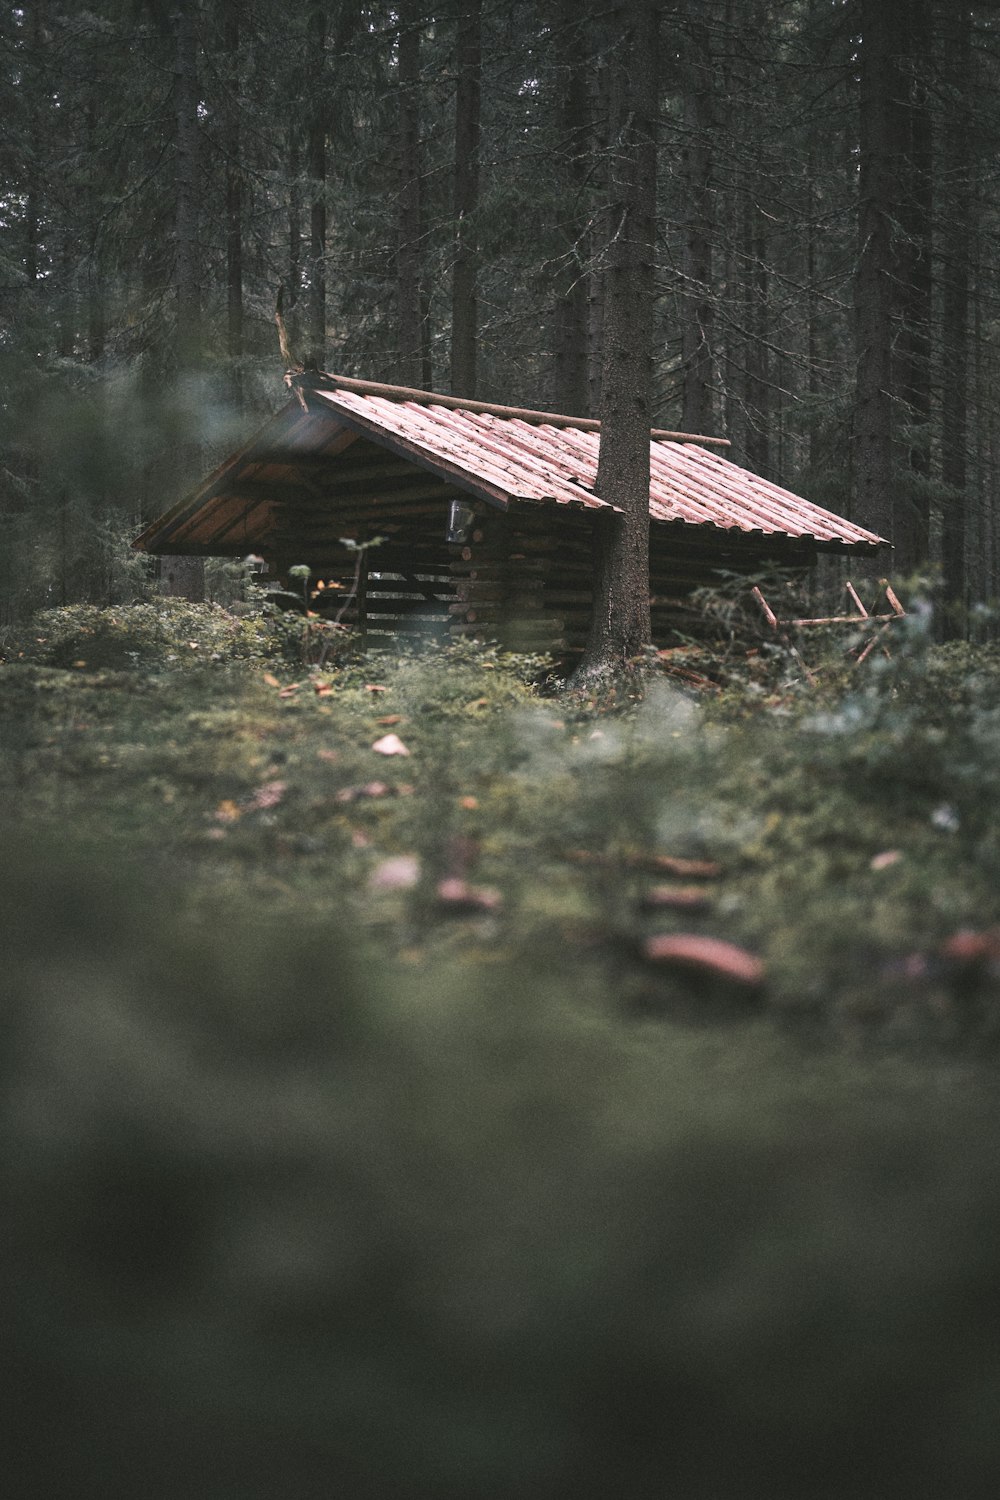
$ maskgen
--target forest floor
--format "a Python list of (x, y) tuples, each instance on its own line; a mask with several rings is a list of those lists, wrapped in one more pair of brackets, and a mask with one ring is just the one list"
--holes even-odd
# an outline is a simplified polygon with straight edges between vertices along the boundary
[[(61, 1183), (106, 1170), (107, 1140), (137, 1131), (167, 1156), (218, 1111), (198, 1160), (242, 1173), (251, 1157), (296, 1162), (305, 1184), (323, 1151), (356, 1163), (349, 1216), (367, 1256), (392, 1255), (425, 1278), (441, 1215), (477, 1265), (493, 1257), (504, 1289), (489, 1291), (465, 1263), (439, 1275), (437, 1322), (464, 1296), (473, 1328), (439, 1336), (532, 1345), (550, 1318), (554, 1353), (527, 1378), (542, 1417), (491, 1384), (460, 1397), (444, 1377), (439, 1402), (475, 1432), (462, 1454), (432, 1432), (415, 1474), (441, 1494), (549, 1494), (528, 1480), (552, 1441), (583, 1447), (550, 1492), (603, 1495), (629, 1473), (614, 1405), (597, 1419), (563, 1405), (573, 1300), (616, 1379), (677, 1381), (676, 1348), (641, 1326), (640, 1308), (708, 1275), (719, 1284), (693, 1317), (707, 1411), (721, 1403), (767, 1455), (771, 1400), (778, 1470), (788, 1403), (799, 1404), (803, 1445), (849, 1453), (851, 1493), (879, 1494), (889, 1472), (907, 1494), (972, 1494), (1000, 1451), (976, 1422), (983, 1386), (1000, 1378), (996, 1352), (962, 1376), (950, 1440), (923, 1438), (915, 1407), (941, 1397), (940, 1347), (961, 1364), (972, 1324), (954, 1310), (955, 1276), (976, 1279), (983, 1215), (1000, 1224), (996, 1060), (1000, 1026), (1000, 655), (990, 648), (932, 646), (917, 619), (900, 631), (893, 656), (847, 671), (841, 659), (811, 686), (790, 656), (739, 666), (716, 693), (696, 694), (663, 675), (640, 702), (613, 714), (537, 686), (538, 664), (482, 650), (372, 655), (318, 669), (288, 659), (297, 623), (280, 638), (212, 608), (54, 611), (12, 644), (0, 669), (0, 805), (4, 810), (4, 899), (19, 1030), (6, 1085), (39, 1090), (50, 1115), (22, 1111), (13, 1139), (30, 1176), (20, 1250), (34, 1275)], [(909, 1360), (920, 1398), (894, 1437), (850, 1340), (869, 1337), (873, 1318), (888, 1320), (880, 1360)], [(318, 1295), (303, 1246), (258, 1265), (249, 1299)], [(369, 1408), (350, 1461), (385, 1468), (375, 1493), (407, 1494), (409, 1456), (394, 1458)], [(686, 1495), (723, 1494), (713, 1446), (692, 1435), (681, 1464)], [(716, 1328), (718, 1296), (729, 1297), (742, 1359), (755, 1360), (756, 1411)], [(400, 1422), (426, 1425), (428, 1394), (385, 1354)], [(607, 1295), (643, 1348), (644, 1375), (594, 1311)], [(114, 1226), (86, 1261), (95, 1285), (123, 1276)], [(909, 1327), (905, 1308), (932, 1288), (949, 1304), (946, 1320)], [(655, 1181), (670, 1181), (700, 1267), (694, 1273)], [(252, 1073), (275, 1115), (228, 1119)], [(217, 1411), (185, 1416), (189, 1452), (218, 1440)], [(346, 1291), (361, 1323), (385, 1295), (351, 1273)], [(674, 1261), (649, 1281), (636, 1261), (669, 1241)], [(761, 1493), (827, 1494), (793, 1475), (786, 1490), (773, 1468)], [(226, 1324), (229, 1353), (273, 1337)], [(830, 1358), (819, 1377), (801, 1339), (808, 1326)], [(182, 1381), (174, 1343), (155, 1380)], [(793, 1388), (805, 1362), (818, 1384), (809, 1402)], [(260, 1385), (232, 1430), (259, 1421)], [(586, 1203), (598, 1226), (584, 1245), (579, 1228)], [(120, 1328), (124, 1363), (140, 1357)], [(146, 1169), (122, 1157), (123, 1181)], [(645, 1494), (640, 1468), (624, 1488)]]
[[(790, 657), (732, 679), (726, 693), (701, 697), (666, 676), (653, 680), (645, 702), (611, 715), (537, 688), (538, 662), (485, 651), (374, 654), (322, 670), (283, 659), (288, 638), (262, 641), (221, 610), (176, 609), (140, 610), (54, 612), (0, 669), (3, 748), (0, 800), (31, 843), (78, 850), (100, 868), (137, 867), (174, 892), (193, 920), (221, 921), (228, 902), (250, 913), (323, 923), (334, 916), (384, 961), (412, 969), (447, 964), (556, 970), (571, 993), (610, 1016), (681, 1017), (697, 1023), (767, 1015), (815, 1038), (990, 1050), (1000, 1038), (1000, 731), (1000, 656), (989, 648), (935, 648), (913, 632), (895, 655), (810, 685)], [(704, 947), (656, 959), (659, 936), (719, 939), (743, 954)]]

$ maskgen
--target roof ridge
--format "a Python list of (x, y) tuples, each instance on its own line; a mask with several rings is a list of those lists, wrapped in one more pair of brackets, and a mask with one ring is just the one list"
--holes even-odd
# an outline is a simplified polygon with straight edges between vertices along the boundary
[[(287, 372), (285, 378), (288, 387), (308, 397), (310, 390), (336, 391), (340, 389), (362, 395), (380, 396), (392, 400), (439, 405), (451, 409), (521, 420), (531, 424), (560, 426), (583, 431), (599, 432), (601, 425), (598, 419), (575, 416), (509, 406), (429, 391), (423, 389), (362, 380), (325, 371), (312, 370), (303, 372)], [(674, 441), (729, 448), (729, 439), (652, 428), (650, 434), (652, 441)]]

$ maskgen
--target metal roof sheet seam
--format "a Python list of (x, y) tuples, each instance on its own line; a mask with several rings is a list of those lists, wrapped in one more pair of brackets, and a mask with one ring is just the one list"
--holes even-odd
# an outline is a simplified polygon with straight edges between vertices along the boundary
[[(503, 488), (511, 499), (577, 504), (589, 509), (606, 508), (607, 503), (595, 494), (600, 435), (595, 431), (526, 421), (489, 412), (463, 410), (437, 404), (430, 393), (426, 403), (342, 390), (316, 392), (332, 410), (378, 425), (422, 450), (430, 460), (437, 458), (465, 471), (470, 477)], [(820, 541), (878, 546), (882, 538), (746, 470), (697, 443), (651, 439), (650, 511), (654, 519)]]

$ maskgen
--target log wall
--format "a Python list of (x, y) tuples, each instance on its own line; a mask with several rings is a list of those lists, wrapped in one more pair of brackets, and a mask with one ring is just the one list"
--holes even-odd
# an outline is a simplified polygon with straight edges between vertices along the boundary
[[(477, 500), (467, 541), (454, 545), (445, 540), (450, 501), (470, 497), (434, 476), (359, 442), (349, 469), (340, 458), (336, 486), (299, 486), (276, 502), (276, 525), (269, 560), (279, 576), (296, 564), (308, 564), (313, 573), (313, 607), (328, 616), (339, 616), (372, 643), (398, 638), (470, 638), (496, 642), (511, 650), (547, 652), (567, 664), (584, 649), (590, 626), (594, 519), (582, 509), (520, 502), (504, 513)], [(781, 539), (727, 534), (653, 523), (651, 541), (651, 609), (654, 641), (659, 647), (676, 644), (679, 632), (696, 635), (698, 618), (689, 598), (695, 589), (719, 582), (719, 570), (753, 573), (769, 560), (806, 567), (814, 560), (809, 548)], [(383, 539), (359, 556), (343, 542), (371, 543), (376, 536)]]

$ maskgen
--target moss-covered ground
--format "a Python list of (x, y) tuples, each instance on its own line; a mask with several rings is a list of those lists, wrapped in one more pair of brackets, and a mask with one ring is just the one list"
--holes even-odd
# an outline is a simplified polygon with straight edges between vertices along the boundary
[[(997, 1054), (1000, 1031), (1000, 657), (989, 648), (931, 647), (918, 617), (900, 630), (894, 656), (804, 681), (793, 658), (757, 663), (705, 695), (656, 676), (642, 701), (611, 713), (539, 684), (539, 663), (471, 650), (302, 663), (296, 622), (277, 626), (207, 608), (160, 605), (131, 611), (61, 611), (35, 621), (0, 664), (0, 795), (7, 938), (4, 1081), (9, 1282), (21, 1288), (1, 1362), (15, 1392), (8, 1493), (186, 1496), (515, 1497), (974, 1496), (1000, 1483), (1000, 1332), (994, 1245), (999, 1228)], [(681, 957), (655, 958), (666, 937), (687, 940)]]

